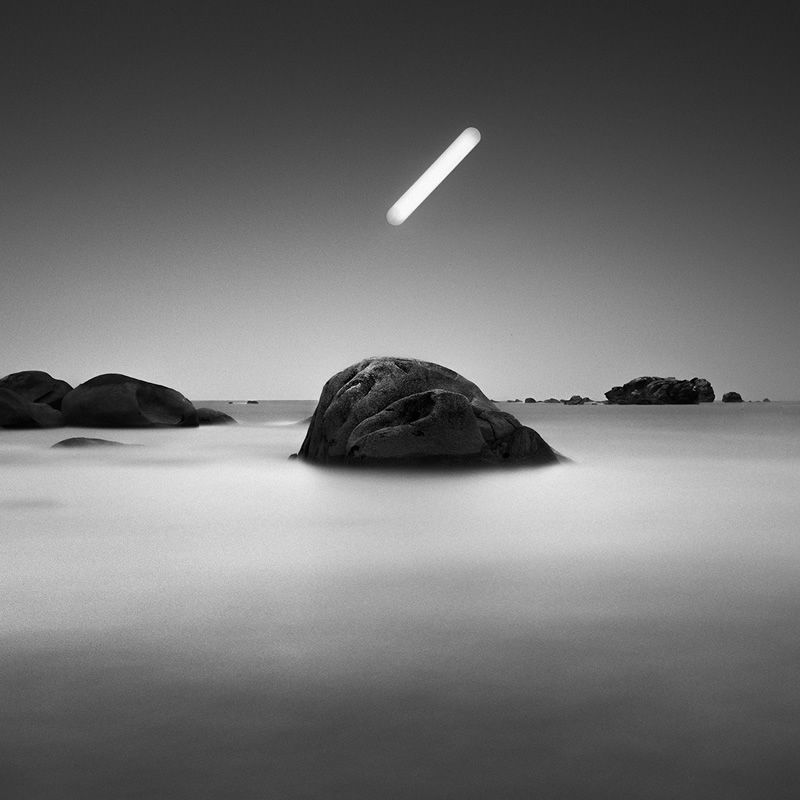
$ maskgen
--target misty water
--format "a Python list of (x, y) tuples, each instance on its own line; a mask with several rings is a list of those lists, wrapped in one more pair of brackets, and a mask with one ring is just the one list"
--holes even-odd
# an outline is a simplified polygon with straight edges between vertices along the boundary
[[(798, 790), (800, 725), (800, 404), (764, 403), (661, 407), (503, 405), (575, 463), (537, 469), (446, 473), (353, 472), (314, 467), (286, 458), (300, 447), (314, 402), (230, 404), (214, 404), (241, 420), (238, 426), (175, 430), (0, 430), (0, 795), (4, 798), (390, 798), (790, 798)], [(50, 449), (51, 443), (75, 435), (98, 436), (141, 446), (78, 451)]]

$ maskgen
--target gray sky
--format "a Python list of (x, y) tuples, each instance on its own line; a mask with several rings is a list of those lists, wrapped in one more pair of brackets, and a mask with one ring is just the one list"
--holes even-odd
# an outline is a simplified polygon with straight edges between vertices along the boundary
[[(174, 387), (193, 399), (313, 399), (331, 374), (368, 355), (405, 355), (441, 362), (473, 380), (492, 398), (601, 395), (606, 389), (643, 374), (708, 377), (719, 394), (736, 389), (747, 399), (800, 399), (797, 310), (800, 300), (800, 113), (796, 95), (800, 69), (790, 4), (718, 2), (385, 3), (381, 2), (140, 2), (8, 2), (0, 12), (0, 203), (0, 336), (4, 343), (0, 374), (40, 368), (75, 385), (103, 372), (120, 372)], [(468, 125), (480, 129), (482, 142), (402, 226), (388, 225), (385, 212), (452, 140)]]

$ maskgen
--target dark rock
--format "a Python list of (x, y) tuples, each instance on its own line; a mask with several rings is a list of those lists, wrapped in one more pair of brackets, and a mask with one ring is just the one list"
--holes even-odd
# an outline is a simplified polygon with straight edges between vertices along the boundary
[(664, 378), (648, 376), (644, 376), (630, 381), (622, 386), (616, 386), (604, 394), (610, 404), (696, 404), (700, 402), (712, 402), (715, 396), (711, 385), (706, 379), (694, 378), (690, 380), (680, 380), (673, 377)]
[(24, 399), (32, 402), (46, 404), (60, 411), (62, 398), (74, 388), (64, 381), (54, 378), (46, 372), (32, 370), (12, 373), (0, 379), (0, 389), (7, 389), (14, 392)]
[(100, 438), (80, 437), (74, 437), (62, 440), (52, 445), (53, 448), (57, 447), (78, 448), (94, 447), (117, 446), (127, 446), (120, 442)]
[(62, 409), (66, 423), (70, 425), (93, 427), (115, 427), (198, 426), (197, 411), (190, 401), (174, 389), (118, 374), (103, 374), (83, 383), (66, 395), (62, 402)]
[(573, 395), (569, 400), (565, 400), (563, 404), (570, 405), (580, 405), (585, 402), (583, 398), (578, 395)]
[(545, 403), (561, 403), (562, 401), (552, 397), (542, 401)]
[(253, 400), (249, 400), (248, 399), (247, 404), (259, 404), (259, 401)]
[(727, 403), (739, 403), (743, 402), (741, 395), (737, 392), (733, 391), (724, 393), (722, 398), (722, 402)]
[(225, 424), (238, 424), (234, 418), (227, 414), (218, 410), (206, 407), (197, 407), (198, 424), (202, 425)]
[(501, 411), (471, 382), (451, 370), (433, 363), (407, 358), (380, 357), (366, 359), (334, 375), (325, 385), (298, 456), (304, 460), (322, 463), (387, 465), (428, 464), (480, 465), (497, 464), (556, 464), (560, 458), (536, 432), (524, 426), (510, 414)]
[(715, 393), (712, 386), (708, 380), (701, 378), (693, 377), (691, 382), (695, 387), (698, 393), (698, 398), (700, 403), (709, 402), (714, 402), (715, 398)]
[(526, 403), (536, 403), (536, 401), (535, 399), (531, 397), (527, 397), (524, 401)]
[(764, 398), (762, 402), (769, 403), (767, 402), (771, 402), (769, 398)]
[(65, 424), (64, 417), (60, 411), (45, 403), (36, 403), (7, 388), (0, 388), (0, 427), (7, 428), (15, 428), (60, 427)]

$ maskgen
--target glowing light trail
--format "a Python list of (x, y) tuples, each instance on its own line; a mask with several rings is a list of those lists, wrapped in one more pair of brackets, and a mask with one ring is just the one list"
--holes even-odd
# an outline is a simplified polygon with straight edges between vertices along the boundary
[(387, 212), (386, 219), (391, 224), (397, 226), (403, 223), (480, 141), (481, 136), (479, 131), (473, 127), (468, 127), (453, 142)]

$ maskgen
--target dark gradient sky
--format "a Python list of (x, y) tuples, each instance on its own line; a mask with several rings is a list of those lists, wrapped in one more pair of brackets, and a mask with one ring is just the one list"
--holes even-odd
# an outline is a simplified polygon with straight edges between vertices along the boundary
[[(172, 386), (193, 399), (316, 398), (329, 375), (370, 354), (410, 355), (446, 364), (478, 383), (492, 398), (600, 395), (612, 386), (643, 374), (707, 377), (718, 391), (739, 390), (746, 399), (800, 399), (797, 311), (800, 300), (800, 126), (798, 34), (790, 3), (648, 2), (537, 3), (229, 2), (25, 2), (4, 2), (0, 27), (0, 228), (2, 373), (41, 368), (74, 384), (104, 372), (121, 372)], [(402, 227), (388, 225), (385, 211), (467, 125), (481, 130), (482, 142)]]

